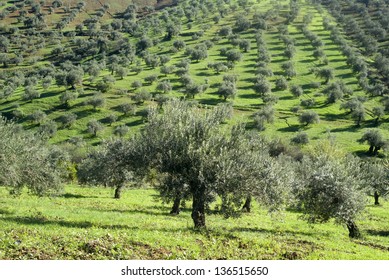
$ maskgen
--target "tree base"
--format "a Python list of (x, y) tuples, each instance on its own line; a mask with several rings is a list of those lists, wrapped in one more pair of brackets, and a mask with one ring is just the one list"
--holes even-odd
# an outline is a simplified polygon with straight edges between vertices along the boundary
[(170, 212), (171, 215), (178, 215), (180, 212), (180, 206), (181, 200), (180, 198), (176, 198), (174, 201), (172, 208)]
[(120, 186), (116, 188), (115, 191), (114, 198), (116, 199), (120, 199), (121, 197), (123, 186)]
[(251, 198), (252, 200), (251, 196), (248, 196), (246, 199), (246, 200), (242, 208), (242, 211), (245, 211), (249, 213), (251, 212)]
[(361, 237), (361, 235), (359, 229), (355, 223), (354, 221), (349, 221), (347, 222), (347, 226), (349, 233), (349, 237), (352, 238), (357, 238)]

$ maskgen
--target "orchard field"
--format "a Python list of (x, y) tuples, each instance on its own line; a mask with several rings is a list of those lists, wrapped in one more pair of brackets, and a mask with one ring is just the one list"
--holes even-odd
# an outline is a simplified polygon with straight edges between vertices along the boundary
[(386, 1), (244, 0), (110, 1), (22, 1), (0, 1), (0, 111), (3, 118), (0, 123), (0, 186), (0, 255), (1, 259), (389, 259), (389, 163), (388, 158), (389, 136), (389, 7)]
[[(91, 8), (83, 2), (67, 4), (53, 9), (49, 2), (41, 6), (42, 26), (29, 25), (28, 19), (36, 17), (27, 1), (20, 10), (29, 12), (21, 19), (19, 8), (3, 17), (2, 55), (3, 94), (0, 109), (4, 117), (15, 119), (28, 129), (43, 131), (49, 135), (51, 143), (84, 142), (96, 144), (113, 135), (123, 135), (136, 130), (143, 124), (149, 103), (175, 97), (189, 99), (204, 105), (213, 105), (224, 102), (232, 102), (234, 107), (234, 120), (246, 123), (248, 128), (257, 128), (267, 136), (290, 139), (302, 129), (311, 141), (331, 136), (350, 152), (364, 151), (367, 147), (357, 142), (367, 129), (377, 128), (388, 138), (387, 89), (385, 70), (377, 70), (374, 60), (376, 53), (364, 55), (364, 51), (331, 15), (323, 5), (302, 1), (291, 7), (287, 1), (234, 2), (203, 4), (198, 7), (186, 3), (156, 12), (150, 7), (142, 9), (129, 6), (126, 13), (119, 13), (109, 5)], [(319, 123), (309, 125), (299, 122), (299, 116), (307, 110), (318, 114)], [(236, 78), (231, 92), (226, 95), (221, 92), (223, 76), (232, 76)], [(385, 49), (387, 36), (378, 40), (377, 51)], [(357, 55), (362, 61), (354, 62), (346, 56)], [(213, 10), (217, 10), (222, 16), (214, 16)], [(198, 48), (199, 52), (191, 55), (191, 50)], [(282, 80), (284, 85), (277, 85), (276, 80)], [(321, 74), (327, 70), (328, 79)], [(264, 114), (264, 107), (272, 109)], [(345, 18), (355, 18), (352, 13)], [(133, 20), (138, 11), (139, 19)], [(2, 9), (7, 10), (11, 2)], [(64, 26), (57, 24), (64, 21)]]

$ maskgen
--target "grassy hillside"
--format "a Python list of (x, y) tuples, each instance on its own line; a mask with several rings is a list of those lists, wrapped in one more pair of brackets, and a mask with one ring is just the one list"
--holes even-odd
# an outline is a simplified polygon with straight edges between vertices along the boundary
[(68, 187), (62, 196), (51, 198), (35, 198), (24, 194), (18, 198), (7, 197), (5, 188), (0, 188), (0, 225), (2, 229), (0, 248), (0, 259), (228, 259), (367, 259), (373, 260), (389, 258), (388, 203), (384, 202), (381, 206), (369, 205), (363, 218), (358, 222), (363, 235), (362, 239), (348, 239), (346, 228), (331, 223), (312, 226), (300, 220), (299, 213), (287, 211), (281, 215), (270, 216), (255, 203), (251, 213), (245, 213), (238, 219), (225, 219), (214, 213), (207, 217), (209, 227), (203, 231), (193, 230), (189, 209), (185, 209), (177, 216), (169, 215), (169, 205), (165, 206), (156, 201), (156, 193), (149, 189), (135, 189), (126, 191), (120, 200), (113, 199), (111, 189)]
[[(205, 105), (212, 105), (222, 102), (232, 102), (234, 107), (234, 120), (246, 123), (248, 128), (254, 128), (253, 115), (267, 105), (272, 104), (275, 111), (274, 123), (265, 124), (264, 134), (270, 137), (280, 137), (287, 141), (302, 129), (307, 133), (311, 141), (332, 137), (349, 151), (366, 151), (367, 147), (356, 142), (367, 128), (379, 128), (385, 137), (389, 138), (389, 128), (387, 111), (377, 124), (372, 109), (380, 105), (382, 97), (369, 95), (359, 84), (358, 76), (343, 54), (339, 45), (334, 42), (330, 32), (324, 26), (324, 21), (330, 20), (330, 24), (336, 25), (336, 21), (322, 6), (299, 0), (299, 12), (292, 22), (287, 19), (291, 9), (288, 1), (263, 1), (256, 3), (238, 5), (234, 1), (217, 6), (202, 8), (190, 19), (185, 15), (190, 7), (185, 1), (179, 2), (180, 6), (157, 11), (138, 8), (136, 20), (124, 20), (123, 9), (128, 3), (124, 1), (98, 7), (86, 1), (84, 6), (78, 10), (79, 3), (72, 3), (50, 10), (51, 4), (41, 7), (45, 25), (31, 33), (24, 22), (17, 19), (20, 8), (5, 15), (1, 21), (4, 36), (10, 38), (5, 54), (10, 59), (22, 56), (22, 61), (17, 65), (9, 63), (1, 69), (4, 93), (12, 83), (12, 93), (4, 95), (0, 102), (0, 111), (8, 118), (16, 118), (25, 128), (39, 130), (46, 122), (57, 130), (52, 136), (51, 143), (62, 143), (74, 137), (80, 137), (90, 144), (97, 144), (103, 139), (111, 136), (116, 127), (124, 125), (130, 129), (130, 134), (138, 129), (144, 122), (148, 106), (167, 97), (185, 97), (186, 87), (176, 72), (180, 61), (188, 56), (185, 50), (205, 42), (209, 46), (207, 59), (201, 60), (192, 60), (189, 67), (189, 73), (194, 83), (207, 85), (205, 92), (196, 95), (193, 100)], [(273, 101), (264, 101), (254, 89), (258, 69), (256, 30), (254, 14), (264, 18), (267, 27), (261, 31), (264, 42), (263, 48), (268, 50), (271, 60), (266, 66), (274, 74), (265, 78), (270, 84)], [(327, 96), (323, 92), (328, 85), (311, 70), (316, 67), (333, 69), (333, 78), (328, 82), (342, 81), (351, 92), (335, 103), (327, 103)], [(171, 66), (171, 73), (163, 74), (160, 62), (158, 66), (147, 65), (144, 57), (145, 53), (137, 52), (134, 57), (124, 52), (123, 42), (128, 42), (134, 51), (143, 34), (152, 39), (155, 45), (147, 49), (147, 54), (158, 59), (164, 56), (169, 58), (166, 66)], [(69, 59), (75, 66), (83, 68), (83, 78), (73, 88), (56, 83), (56, 75), (65, 67), (60, 64)], [(244, 57), (230, 69), (217, 73), (208, 67), (210, 63), (227, 61), (221, 52), (223, 48), (239, 50)], [(340, 104), (358, 96), (364, 98), (364, 119), (359, 126), (347, 110), (340, 110)], [(218, 90), (225, 74), (237, 75), (237, 93), (234, 99), (219, 98)], [(314, 57), (315, 48), (301, 30), (307, 17), (312, 17), (306, 28), (323, 43), (322, 49), (327, 61)], [(285, 75), (281, 65), (289, 61), (294, 64), (296, 76), (288, 80), (289, 87), (285, 90), (276, 89), (275, 81)], [(105, 79), (110, 80), (108, 88), (100, 95), (104, 100), (104, 106), (93, 109), (87, 102), (101, 90), (98, 83)], [(306, 126), (300, 124), (298, 120), (300, 114), (307, 110), (313, 110), (320, 116), (320, 123)], [(285, 55), (285, 45), (280, 36), (280, 29), (284, 24), (287, 28), (289, 39), (294, 42), (295, 54), (289, 58)], [(166, 10), (180, 28), (179, 33), (170, 40), (166, 40)], [(87, 131), (87, 123), (94, 118), (103, 124), (103, 129), (95, 137)], [(237, 19), (243, 12), (252, 25), (243, 31), (235, 30)], [(170, 81), (173, 90), (165, 95), (157, 91), (157, 84), (162, 81)], [(78, 97), (66, 106), (60, 101), (60, 96), (66, 92), (76, 92)], [(70, 126), (61, 124), (61, 118), (68, 113), (75, 114), (76, 121)], [(229, 25), (236, 35), (232, 37), (221, 36), (218, 31)], [(294, 97), (289, 90), (292, 85), (302, 86), (303, 94), (299, 97)], [(143, 102), (133, 101), (140, 92), (150, 94), (152, 98)], [(96, 77), (91, 77), (88, 70), (94, 62), (100, 67)], [(236, 45), (237, 40), (248, 40), (249, 48), (246, 52)], [(31, 11), (34, 1), (24, 3), (28, 18), (35, 16)], [(216, 7), (224, 7), (226, 12), (215, 22)], [(38, 96), (27, 101), (23, 96), (32, 88)], [(120, 104), (132, 104), (128, 114), (120, 113)], [(186, 47), (179, 50), (173, 47), (174, 41), (183, 41)], [(138, 24), (141, 32), (128, 30), (130, 22)], [(157, 81), (151, 84), (144, 79), (153, 74), (158, 76)], [(24, 77), (18, 85), (11, 81), (16, 74)], [(37, 120), (32, 114), (38, 110), (43, 111), (45, 115)], [(75, 17), (62, 26), (57, 25), (73, 13)], [(86, 44), (96, 40), (104, 45), (90, 46)], [(300, 105), (307, 99), (314, 99), (314, 104)], [(9, 1), (3, 8), (16, 3)], [(119, 22), (123, 26), (116, 28), (114, 24)], [(141, 88), (133, 86), (136, 80)], [(158, 21), (158, 25), (148, 23), (153, 21)], [(85, 19), (92, 19), (92, 25)], [(16, 34), (18, 39), (10, 39)], [(346, 37), (352, 46), (353, 41)], [(95, 53), (88, 56), (88, 51)]]
[[(129, 137), (141, 129), (146, 122), (150, 106), (159, 106), (162, 114), (164, 101), (174, 98), (184, 99), (204, 110), (221, 103), (232, 103), (233, 116), (226, 124), (244, 123), (247, 130), (289, 144), (293, 137), (307, 135), (310, 143), (304, 146), (301, 139), (292, 144), (311, 152), (316, 143), (329, 138), (342, 148), (332, 153), (345, 155), (342, 150), (366, 157), (369, 145), (357, 141), (368, 129), (378, 129), (385, 139), (389, 139), (389, 55), (387, 48), (389, 25), (384, 16), (389, 14), (388, 4), (383, 1), (365, 5), (355, 1), (263, 0), (255, 2), (244, 0), (113, 1), (47, 1), (20, 0), (0, 2), (0, 111), (3, 117), (17, 122), (22, 128), (44, 134), (51, 144), (61, 145), (70, 151), (74, 164), (68, 166), (76, 182), (76, 165), (90, 148), (111, 137)], [(6, 188), (0, 186), (0, 259), (370, 259), (389, 259), (388, 201), (375, 206), (371, 197), (364, 213), (357, 222), (363, 237), (350, 239), (344, 226), (331, 223), (312, 226), (301, 219), (301, 213), (291, 210), (271, 215), (255, 202), (251, 213), (244, 213), (237, 219), (222, 219), (217, 210), (220, 205), (213, 204), (207, 215), (207, 230), (193, 230), (189, 204), (176, 216), (169, 215), (170, 205), (162, 205), (155, 190), (140, 187), (126, 191), (120, 200), (114, 200), (112, 189), (71, 186), (66, 187), (64, 193), (51, 197), (37, 198), (25, 193), (17, 198), (10, 196)], [(305, 112), (315, 117), (310, 121), (302, 121)], [(379, 158), (387, 156), (387, 151), (379, 150)], [(388, 165), (387, 157), (379, 163)], [(282, 146), (291, 153), (299, 152)]]

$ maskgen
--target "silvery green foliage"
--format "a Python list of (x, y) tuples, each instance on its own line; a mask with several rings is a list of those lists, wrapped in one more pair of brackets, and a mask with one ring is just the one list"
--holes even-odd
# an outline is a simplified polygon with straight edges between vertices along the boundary
[(386, 197), (389, 193), (389, 169), (384, 165), (377, 162), (367, 162), (363, 164), (362, 173), (365, 179), (367, 188), (367, 193), (372, 196), (375, 191), (379, 196)]
[(45, 141), (38, 136), (25, 131), (20, 127), (13, 123), (7, 123), (4, 119), (0, 119), (0, 184), (10, 188), (11, 193), (16, 195), (20, 193), (24, 187), (27, 187), (31, 193), (38, 195), (46, 195), (57, 192), (61, 189), (61, 184), (67, 159), (66, 155), (62, 151), (57, 148), (49, 147)]
[(224, 116), (228, 115), (230, 110), (224, 107), (217, 107), (212, 110), (202, 110), (190, 104), (175, 100), (165, 104), (163, 108), (163, 114), (158, 114), (157, 110), (150, 110), (149, 121), (138, 140), (138, 146), (144, 158), (145, 165), (155, 169), (160, 175), (161, 182), (158, 186), (161, 195), (164, 200), (170, 201), (179, 195), (183, 198), (193, 197), (192, 217), (196, 226), (205, 226), (204, 210), (219, 195), (222, 199), (221, 211), (227, 216), (234, 215), (241, 206), (242, 201), (248, 194), (252, 194), (265, 205), (274, 210), (284, 205), (287, 199), (288, 188), (291, 184), (289, 178), (293, 178), (287, 167), (280, 161), (269, 156), (262, 147), (264, 146), (263, 142), (248, 135), (243, 126), (233, 126), (230, 130), (224, 131), (220, 124)]
[(78, 181), (82, 184), (101, 185), (112, 187), (120, 187), (131, 181), (133, 175), (131, 170), (133, 165), (132, 159), (134, 159), (134, 156), (132, 142), (119, 139), (108, 141), (103, 143), (100, 148), (89, 153), (87, 157), (79, 164), (77, 172)]
[(338, 223), (344, 224), (354, 220), (361, 212), (364, 208), (366, 202), (366, 198), (363, 191), (364, 181), (362, 176), (360, 162), (357, 158), (350, 156), (338, 159), (329, 157), (324, 154), (313, 157), (305, 157), (298, 167), (298, 173), (300, 176), (300, 183), (296, 185), (295, 193), (306, 220), (312, 223), (317, 223), (326, 222), (333, 218)]
[(144, 165), (153, 168), (157, 168), (161, 182), (158, 186), (163, 200), (170, 201), (178, 195), (183, 197), (188, 197), (190, 193), (195, 192), (196, 182), (200, 187), (201, 183), (198, 180), (202, 181), (201, 174), (204, 167), (201, 158), (206, 151), (206, 143), (210, 138), (216, 127), (222, 121), (230, 114), (230, 109), (219, 107), (212, 111), (208, 110), (204, 113), (201, 109), (192, 104), (175, 100), (166, 103), (163, 107), (163, 114), (158, 114), (157, 108), (152, 108), (149, 110), (148, 123), (139, 138), (139, 147), (144, 158)]

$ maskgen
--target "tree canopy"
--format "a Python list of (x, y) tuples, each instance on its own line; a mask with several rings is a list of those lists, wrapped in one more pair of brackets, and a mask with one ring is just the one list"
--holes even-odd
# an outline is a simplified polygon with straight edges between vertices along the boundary
[(65, 173), (65, 167), (67, 160), (66, 154), (55, 148), (48, 146), (44, 139), (39, 136), (25, 131), (16, 124), (8, 122), (0, 118), (0, 184), (10, 188), (12, 194), (20, 194), (24, 187), (27, 187), (30, 192), (40, 196), (52, 194), (61, 190), (63, 177)]

